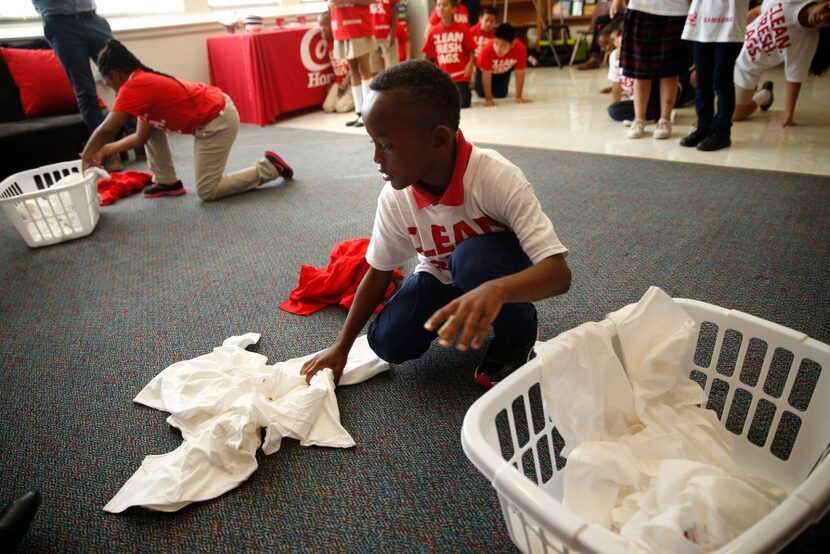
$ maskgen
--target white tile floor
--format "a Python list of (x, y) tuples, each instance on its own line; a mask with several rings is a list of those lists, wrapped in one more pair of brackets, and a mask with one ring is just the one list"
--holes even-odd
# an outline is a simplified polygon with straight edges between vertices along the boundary
[[(796, 111), (796, 127), (781, 129), (780, 120), (786, 85), (781, 67), (769, 72), (763, 78), (774, 80), (776, 99), (768, 113), (758, 111), (747, 121), (734, 123), (731, 148), (709, 153), (679, 146), (678, 141), (691, 131), (696, 118), (694, 106), (678, 109), (672, 140), (655, 140), (650, 136), (637, 140), (626, 139), (623, 125), (611, 120), (605, 112), (611, 96), (598, 93), (599, 89), (607, 85), (606, 69), (583, 71), (567, 68), (529, 68), (525, 94), (535, 102), (519, 106), (509, 98), (499, 101), (497, 108), (484, 108), (482, 101), (474, 98), (473, 108), (462, 110), (462, 129), (469, 140), (480, 143), (502, 144), (560, 150), (578, 151), (745, 168), (751, 168), (830, 175), (830, 77), (819, 78), (811, 77), (803, 85)], [(343, 125), (353, 116), (341, 114), (326, 114), (321, 111), (278, 121), (279, 126), (349, 133), (364, 133)]]

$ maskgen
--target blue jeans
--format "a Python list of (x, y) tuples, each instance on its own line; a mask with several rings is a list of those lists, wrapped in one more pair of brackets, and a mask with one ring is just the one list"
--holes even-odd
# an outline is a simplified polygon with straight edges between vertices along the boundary
[[(491, 90), (494, 98), (506, 98), (508, 93), (510, 78), (512, 70), (505, 73), (499, 74), (492, 73)], [(478, 68), (476, 68), (476, 79), (475, 88), (477, 95), (481, 98), (485, 98), (485, 92), (483, 86), (483, 76), (482, 71)]]
[[(732, 121), (732, 115), (735, 108), (735, 90), (733, 76), (735, 62), (742, 48), (742, 43), (709, 43), (693, 42), (693, 53), (697, 79), (696, 96), (697, 127), (703, 130), (720, 133), (729, 133)], [(715, 113), (715, 93), (717, 97), (717, 110)]]
[[(633, 100), (624, 100), (611, 103), (607, 110), (610, 117), (615, 121), (622, 121), (626, 120), (633, 121), (635, 117), (634, 105)], [(659, 120), (661, 112), (659, 84), (659, 80), (654, 80), (652, 86), (648, 104), (647, 105), (645, 119), (648, 121)]]
[(51, 15), (43, 16), (44, 35), (64, 68), (75, 93), (83, 122), (91, 133), (103, 122), (104, 116), (98, 102), (96, 86), (90, 65), (90, 59), (97, 62), (98, 55), (109, 39), (113, 38), (111, 28), (106, 20), (94, 13), (77, 15)]
[[(449, 266), (453, 284), (445, 285), (430, 273), (418, 272), (410, 275), (399, 290), (370, 325), (367, 334), (370, 347), (382, 359), (393, 364), (418, 358), (428, 350), (437, 333), (425, 330), (423, 325), (433, 313), (456, 298), (488, 281), (522, 271), (532, 265), (514, 234), (505, 232), (478, 236), (463, 241), (449, 257)], [(493, 324), (494, 332), (500, 336), (523, 337), (536, 332), (537, 324), (536, 307), (530, 303), (505, 304)]]

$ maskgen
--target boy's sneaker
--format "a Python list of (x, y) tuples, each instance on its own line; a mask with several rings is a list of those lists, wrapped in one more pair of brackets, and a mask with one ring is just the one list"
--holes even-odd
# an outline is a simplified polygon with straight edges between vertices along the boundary
[(774, 97), (773, 96), (773, 87), (774, 85), (772, 81), (765, 81), (762, 86), (762, 90), (769, 90), (769, 101), (759, 106), (762, 111), (767, 111), (771, 106), (773, 102)]
[(708, 131), (699, 127), (697, 127), (687, 136), (680, 140), (680, 145), (684, 147), (695, 147), (705, 139), (708, 133)]
[(151, 183), (143, 189), (143, 197), (152, 198), (166, 196), (177, 196), (185, 194), (186, 190), (183, 185), (180, 179), (176, 183), (170, 184)]
[(293, 169), (278, 155), (272, 151), (265, 151), (265, 157), (274, 165), (278, 172), (278, 174), (286, 180), (291, 180), (294, 174)]
[(523, 338), (509, 338), (496, 335), (490, 343), (484, 361), (476, 368), (473, 380), (482, 387), (491, 388), (511, 374), (530, 359), (533, 351), (533, 347), (538, 337), (538, 331), (536, 328), (533, 333)]
[(654, 139), (667, 139), (671, 137), (672, 130), (672, 126), (669, 120), (662, 118), (658, 121), (653, 134)]
[(626, 133), (627, 138), (635, 139), (642, 138), (645, 134), (645, 122), (641, 119), (635, 119), (630, 125)]

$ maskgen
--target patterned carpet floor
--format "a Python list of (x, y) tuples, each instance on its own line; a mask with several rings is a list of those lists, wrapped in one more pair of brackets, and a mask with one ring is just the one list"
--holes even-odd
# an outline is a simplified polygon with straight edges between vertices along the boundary
[[(267, 185), (253, 192), (208, 204), (200, 202), (193, 187), (192, 138), (175, 136), (171, 140), (188, 195), (148, 200), (137, 195), (103, 208), (101, 221), (90, 237), (38, 249), (29, 249), (4, 217), (0, 222), (0, 369), (0, 507), (29, 488), (39, 488), (45, 499), (20, 551), (145, 552), (341, 551), (346, 552), (514, 552), (506, 531), (495, 492), (463, 454), (458, 434), (467, 408), (483, 393), (470, 379), (483, 354), (446, 352), (436, 346), (421, 359), (403, 364), (365, 383), (337, 391), (342, 421), (358, 443), (350, 450), (306, 448), (289, 439), (274, 456), (257, 455), (260, 467), (246, 483), (221, 497), (167, 515), (134, 508), (118, 516), (101, 510), (148, 454), (168, 453), (179, 445), (182, 437), (165, 422), (166, 414), (133, 404), (131, 399), (166, 365), (208, 352), (228, 336), (258, 331), (263, 337), (256, 349), (272, 363), (327, 347), (346, 316), (341, 308), (328, 308), (307, 318), (291, 315), (276, 308), (296, 285), (300, 264), (325, 265), (331, 247), (341, 240), (369, 236), (380, 182), (366, 136), (243, 126), (228, 168), (244, 168), (272, 148), (295, 167), (295, 181)], [(526, 172), (563, 242), (569, 247), (574, 286), (565, 296), (538, 303), (543, 340), (637, 300), (653, 284), (674, 296), (692, 298), (752, 314), (830, 342), (830, 178), (513, 147), (497, 148)], [(787, 548), (792, 552), (819, 551), (830, 537), (830, 522), (825, 518)]]

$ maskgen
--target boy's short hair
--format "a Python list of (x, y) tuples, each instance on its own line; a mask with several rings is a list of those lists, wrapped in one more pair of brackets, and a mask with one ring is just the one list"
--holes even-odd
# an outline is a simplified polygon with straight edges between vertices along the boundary
[(496, 27), (495, 33), (495, 37), (506, 41), (512, 43), (515, 39), (515, 29), (511, 24), (507, 23), (502, 23)]
[(457, 87), (448, 74), (431, 62), (424, 60), (409, 60), (383, 70), (374, 77), (370, 84), (371, 89), (380, 93), (398, 93), (404, 96), (404, 103), (401, 107), (401, 112), (415, 114), (428, 130), (438, 125), (445, 125), (454, 131), (458, 129), (460, 120), (460, 95)]
[(480, 17), (487, 14), (497, 17), (497, 13), (496, 9), (492, 6), (484, 6), (486, 7), (481, 8), (479, 16)]

